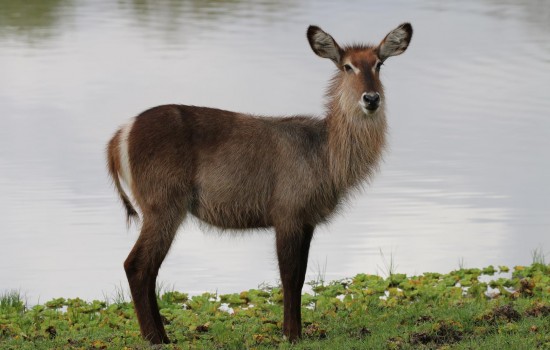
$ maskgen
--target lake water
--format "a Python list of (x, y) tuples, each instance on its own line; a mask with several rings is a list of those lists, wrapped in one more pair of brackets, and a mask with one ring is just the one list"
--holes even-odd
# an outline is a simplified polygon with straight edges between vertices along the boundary
[[(326, 280), (348, 277), (360, 272), (385, 274), (392, 259), (397, 271), (411, 274), (499, 264), (510, 265), (529, 264), (534, 249), (550, 254), (550, 5), (549, 1), (463, 1), (450, 4), (427, 0), (413, 1), (154, 1), (2, 0), (0, 10), (0, 291), (19, 289), (32, 303), (60, 296), (90, 299), (113, 295), (116, 287), (127, 286), (122, 264), (137, 236), (136, 227), (126, 230), (123, 210), (108, 179), (104, 158), (104, 145), (119, 125), (146, 108), (165, 103), (195, 104), (257, 114), (322, 114), (324, 89), (334, 70), (332, 63), (314, 56), (304, 35), (308, 24), (318, 24), (340, 42), (378, 42), (392, 29), (406, 20), (414, 24), (414, 37), (406, 54), (389, 59), (381, 71), (386, 90), (390, 130), (389, 147), (379, 173), (363, 193), (357, 195), (334, 221), (318, 229), (312, 245), (307, 280), (323, 275)], [(189, 294), (205, 291), (236, 292), (254, 287), (263, 282), (278, 282), (273, 233), (227, 236), (201, 231), (195, 223), (185, 224), (160, 272), (159, 280)]]

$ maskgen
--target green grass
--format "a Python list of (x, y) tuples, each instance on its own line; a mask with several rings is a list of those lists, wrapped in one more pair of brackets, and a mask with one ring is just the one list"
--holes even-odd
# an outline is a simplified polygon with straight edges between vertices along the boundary
[(534, 249), (531, 254), (532, 256), (532, 263), (535, 264), (541, 264), (546, 265), (546, 258), (544, 253), (541, 247)]
[[(165, 349), (440, 349), (550, 349), (550, 267), (538, 259), (530, 266), (516, 266), (509, 275), (507, 267), (476, 269), (461, 268), (448, 274), (428, 273), (418, 276), (408, 276), (391, 271), (386, 278), (374, 275), (360, 274), (350, 279), (325, 283), (321, 277), (312, 285), (314, 293), (303, 295), (303, 339), (296, 344), (287, 343), (282, 336), (282, 295), (279, 287), (266, 287), (228, 295), (205, 294), (190, 298), (185, 294), (169, 289), (159, 294), (159, 304), (169, 337), (176, 343), (160, 348)], [(151, 348), (140, 337), (138, 325), (132, 306), (122, 288), (111, 301), (90, 301), (59, 298), (29, 308), (18, 292), (8, 292), (0, 296), (0, 349), (146, 349)], [(484, 283), (479, 281), (481, 275), (492, 275), (492, 282)], [(233, 314), (219, 309), (222, 304), (233, 309)]]

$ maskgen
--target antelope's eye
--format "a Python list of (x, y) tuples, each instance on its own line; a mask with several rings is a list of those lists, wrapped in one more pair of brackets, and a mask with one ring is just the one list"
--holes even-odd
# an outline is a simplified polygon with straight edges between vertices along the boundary
[(345, 69), (346, 73), (350, 73), (353, 72), (353, 67), (352, 69), (351, 65), (347, 64), (344, 64), (344, 71)]
[(382, 61), (378, 61), (375, 66), (375, 70), (378, 71), (379, 71), (381, 67), (383, 64), (383, 62)]

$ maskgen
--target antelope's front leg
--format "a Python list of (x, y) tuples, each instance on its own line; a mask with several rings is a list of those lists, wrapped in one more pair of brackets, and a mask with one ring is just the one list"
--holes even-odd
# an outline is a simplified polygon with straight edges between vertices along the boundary
[(299, 225), (294, 228), (290, 228), (276, 227), (276, 244), (280, 275), (283, 286), (284, 319), (283, 326), (283, 333), (292, 343), (301, 337), (301, 293), (305, 278), (310, 243), (313, 235), (314, 227), (310, 225)]

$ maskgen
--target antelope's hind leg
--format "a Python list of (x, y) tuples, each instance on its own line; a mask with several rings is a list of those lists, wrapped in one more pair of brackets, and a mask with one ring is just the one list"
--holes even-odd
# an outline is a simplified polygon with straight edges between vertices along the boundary
[(130, 287), (135, 309), (138, 319), (142, 336), (153, 344), (169, 343), (169, 339), (166, 334), (158, 308), (155, 290), (158, 272), (163, 261), (167, 254), (175, 236), (177, 230), (185, 216), (185, 210), (177, 211), (172, 209), (160, 212), (144, 211), (143, 216), (143, 223), (140, 234), (133, 248), (124, 263), (125, 270)]

